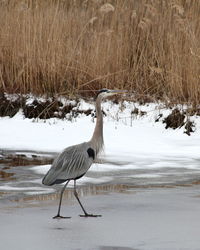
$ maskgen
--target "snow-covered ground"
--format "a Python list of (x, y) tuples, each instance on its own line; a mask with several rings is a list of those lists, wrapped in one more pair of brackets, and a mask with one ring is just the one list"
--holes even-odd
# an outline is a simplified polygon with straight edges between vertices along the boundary
[[(104, 119), (104, 128), (105, 156), (110, 159), (121, 161), (132, 162), (136, 158), (141, 158), (146, 159), (144, 157), (161, 159), (165, 158), (169, 159), (174, 157), (179, 158), (197, 158), (200, 151), (200, 117), (193, 118), (196, 124), (196, 131), (189, 136), (184, 133), (182, 128), (174, 130), (172, 129), (165, 129), (165, 125), (161, 122), (154, 122), (160, 112), (167, 114), (171, 111), (167, 110), (162, 110), (159, 105), (151, 104), (144, 106), (127, 102), (122, 105), (113, 104), (112, 102), (105, 102), (103, 108), (107, 115)], [(49, 152), (59, 152), (65, 147), (85, 141), (89, 140), (93, 132), (95, 124), (95, 119), (90, 116), (82, 115), (71, 120), (61, 120), (54, 118), (46, 120), (24, 119), (23, 114), (19, 112), (15, 117), (11, 118), (8, 117), (0, 118), (0, 149), (25, 150), (31, 150)], [(139, 107), (140, 110), (148, 112), (141, 116), (130, 114), (134, 107)], [(88, 104), (82, 100), (80, 109), (94, 108), (93, 104)]]
[[(163, 104), (150, 104), (142, 106), (136, 103), (125, 102), (121, 104), (115, 104), (109, 101), (102, 104), (103, 109), (107, 115), (104, 118), (104, 137), (105, 147), (104, 152), (101, 156), (102, 162), (98, 164), (94, 164), (89, 171), (89, 175), (82, 178), (79, 183), (100, 183), (112, 181), (117, 178), (109, 173), (117, 173), (120, 171), (126, 173), (127, 183), (132, 177), (136, 181), (137, 178), (143, 179), (162, 177), (166, 176), (166, 169), (175, 169), (178, 176), (180, 168), (195, 173), (200, 174), (200, 117), (194, 117), (190, 118), (195, 122), (196, 131), (189, 136), (185, 134), (183, 128), (177, 129), (166, 129), (161, 118), (159, 122), (155, 122), (161, 112), (165, 118), (171, 111), (164, 108)], [(53, 118), (47, 120), (25, 119), (20, 111), (19, 113), (12, 118), (5, 117), (0, 119), (0, 149), (5, 150), (16, 150), (33, 151), (51, 153), (59, 152), (68, 146), (86, 141), (91, 138), (95, 124), (95, 120), (92, 116), (80, 115), (76, 118), (61, 120)], [(44, 175), (51, 165), (44, 166), (35, 166), (31, 168), (35, 173)], [(81, 100), (79, 108), (84, 111), (90, 108), (94, 109), (94, 105)], [(145, 112), (142, 116), (130, 113), (136, 108)], [(6, 185), (0, 188), (5, 189)], [(93, 173), (97, 173), (93, 177)]]

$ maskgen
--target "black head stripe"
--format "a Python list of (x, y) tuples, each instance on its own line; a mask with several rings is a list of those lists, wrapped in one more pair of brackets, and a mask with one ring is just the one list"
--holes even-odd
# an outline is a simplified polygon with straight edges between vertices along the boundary
[(99, 90), (97, 94), (95, 100), (97, 98), (99, 94), (106, 92), (108, 92), (108, 89), (104, 88), (100, 90)]
[(108, 92), (108, 89), (104, 88), (100, 90), (99, 90), (98, 94), (102, 93), (103, 92)]
[(95, 156), (95, 152), (92, 148), (88, 148), (87, 152), (89, 157), (92, 158), (93, 158), (94, 161)]

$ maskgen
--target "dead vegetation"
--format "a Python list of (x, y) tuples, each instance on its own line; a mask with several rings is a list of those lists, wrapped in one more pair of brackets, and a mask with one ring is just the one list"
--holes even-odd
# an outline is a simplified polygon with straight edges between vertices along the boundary
[(192, 132), (194, 132), (194, 128), (195, 128), (194, 122), (190, 121), (190, 119), (185, 111), (181, 111), (177, 108), (176, 108), (172, 110), (171, 114), (169, 114), (165, 119), (164, 117), (163, 123), (167, 124), (166, 125), (165, 127), (166, 129), (170, 128), (175, 129), (180, 128), (184, 126), (184, 133), (188, 134), (186, 135), (191, 135)]
[(18, 95), (12, 98), (12, 95), (8, 95), (2, 94), (0, 97), (0, 117), (4, 117), (6, 116), (13, 117), (21, 110), (25, 118), (34, 119), (38, 118), (46, 120), (47, 119), (53, 118), (66, 119), (70, 120), (77, 117), (82, 114), (88, 115), (95, 116), (94, 110), (89, 108), (85, 110), (80, 109), (79, 104), (80, 100), (78, 99), (72, 101), (71, 99), (65, 99), (64, 103), (57, 98), (42, 98), (34, 97), (30, 102), (30, 97), (27, 95)]
[(24, 102), (23, 98), (20, 97), (20, 95), (17, 99), (13, 100), (9, 100), (3, 93), (1, 94), (0, 95), (0, 117), (9, 116), (9, 117), (13, 117), (19, 110), (19, 109), (23, 107), (25, 103)]
[(7, 153), (2, 153), (1, 151), (0, 164), (5, 164), (6, 166), (2, 169), (5, 170), (10, 169), (10, 167), (26, 166), (31, 165), (40, 165), (51, 164), (53, 160), (53, 156), (51, 159), (50, 157), (48, 158), (38, 156), (33, 154), (32, 157), (27, 157), (27, 156), (23, 154)]
[(61, 118), (59, 119), (64, 119), (66, 115), (66, 114), (70, 113), (75, 106), (70, 103), (69, 104), (64, 106), (63, 103), (57, 100), (47, 100), (39, 101), (38, 99), (34, 99), (32, 103), (29, 104), (24, 106), (23, 109), (24, 116), (27, 118), (33, 118), (48, 119), (54, 117)]
[[(199, 66), (200, 60), (200, 24), (199, 20), (200, 2), (188, 0), (156, 0), (152, 1), (140, 0), (111, 0), (107, 1), (103, 0), (70, 0), (66, 1), (60, 0), (1, 0), (0, 5), (0, 88), (2, 92), (13, 93), (25, 93), (46, 94), (50, 96), (60, 93), (66, 93), (76, 95), (79, 91), (86, 90), (92, 91), (101, 87), (127, 89), (131, 92), (140, 95), (142, 100), (146, 95), (155, 97), (156, 99), (169, 100), (174, 103), (183, 102), (191, 103), (196, 107), (199, 102), (200, 92)], [(85, 92), (88, 96), (89, 92)]]
[(173, 110), (171, 114), (166, 117), (162, 122), (166, 124), (165, 128), (167, 129), (168, 128), (172, 128), (174, 129), (182, 127), (184, 124), (185, 115), (176, 108), (176, 109)]

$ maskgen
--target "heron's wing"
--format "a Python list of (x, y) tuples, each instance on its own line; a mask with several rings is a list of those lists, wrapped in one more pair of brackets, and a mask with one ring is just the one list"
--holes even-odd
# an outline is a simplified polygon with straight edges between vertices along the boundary
[(46, 175), (43, 180), (43, 184), (47, 185), (51, 185), (56, 183), (60, 183), (65, 181), (69, 179), (75, 179), (85, 174), (93, 162), (94, 158), (95, 157), (91, 157), (91, 153), (90, 150), (92, 150), (88, 143), (83, 143), (81, 144), (72, 146), (65, 149), (54, 161), (51, 168), (50, 169)]

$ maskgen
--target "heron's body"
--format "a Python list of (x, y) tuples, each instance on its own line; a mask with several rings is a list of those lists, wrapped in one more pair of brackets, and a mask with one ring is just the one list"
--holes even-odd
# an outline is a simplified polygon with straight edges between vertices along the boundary
[(88, 170), (98, 155), (101, 151), (103, 147), (103, 116), (101, 110), (101, 103), (102, 99), (108, 96), (113, 95), (119, 93), (123, 93), (123, 91), (120, 91), (103, 89), (99, 91), (96, 101), (96, 118), (97, 116), (94, 132), (90, 141), (68, 147), (61, 152), (54, 161), (50, 169), (44, 177), (42, 183), (49, 186), (66, 182), (61, 192), (60, 201), (58, 210), (58, 214), (53, 218), (68, 218), (60, 216), (60, 209), (62, 200), (62, 196), (65, 189), (70, 180), (74, 180), (74, 194), (78, 201), (84, 213), (84, 217), (95, 217), (100, 215), (93, 215), (86, 212), (79, 199), (76, 190), (76, 180), (82, 177)]
[(88, 170), (94, 161), (96, 157), (96, 153), (92, 146), (91, 142), (85, 142), (80, 144), (71, 146), (64, 149), (62, 153), (58, 155), (56, 159), (54, 161), (50, 169), (46, 175), (43, 180), (43, 184), (48, 186), (62, 183), (68, 180), (73, 180), (78, 179), (84, 175)]

